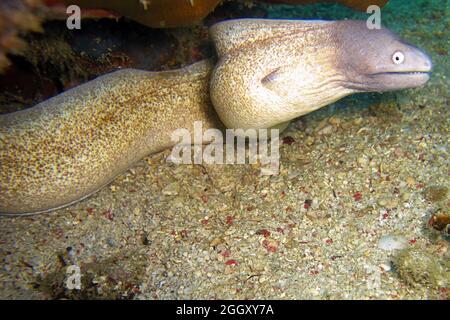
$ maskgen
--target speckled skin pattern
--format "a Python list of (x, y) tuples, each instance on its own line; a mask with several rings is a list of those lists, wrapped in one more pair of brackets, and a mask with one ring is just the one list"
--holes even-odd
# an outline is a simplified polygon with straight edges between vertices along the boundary
[(192, 129), (194, 120), (203, 121), (203, 128), (212, 127), (218, 128), (222, 127), (213, 110), (208, 93), (208, 82), (213, 63), (206, 60), (180, 70), (164, 72), (150, 72), (128, 69), (105, 75), (28, 109), (0, 117), (0, 212), (11, 214), (36, 213), (61, 207), (79, 200), (95, 192), (146, 155), (169, 148), (174, 145), (170, 138), (171, 131), (180, 128)]
[[(176, 142), (171, 141), (171, 133), (180, 127), (192, 130), (194, 121), (203, 121), (203, 128), (234, 128), (270, 128), (322, 107), (354, 92), (371, 91), (384, 91), (415, 87), (425, 84), (432, 62), (420, 50), (399, 40), (387, 30), (369, 30), (362, 21), (341, 21), (337, 22), (242, 19), (220, 23), (212, 27), (211, 34), (216, 46), (219, 60), (215, 66), (208, 60), (178, 70), (160, 73), (135, 70), (124, 70), (106, 75), (57, 96), (32, 108), (0, 117), (0, 212), (4, 214), (23, 214), (44, 212), (65, 206), (82, 199), (97, 191), (146, 155), (172, 147)], [(392, 55), (399, 50), (404, 53), (405, 63), (393, 64)]]
[[(242, 20), (240, 24), (223, 22), (213, 26), (211, 31), (220, 59), (212, 75), (211, 88), (211, 97), (217, 112), (227, 127), (246, 128), (254, 127), (267, 128), (309, 112), (335, 101), (352, 92), (337, 85), (342, 79), (335, 69), (336, 46), (330, 31), (335, 27), (333, 23), (311, 24), (285, 21), (277, 21), (261, 26), (258, 20)], [(274, 74), (262, 81), (268, 74), (268, 70), (273, 70)], [(297, 101), (301, 101), (302, 107), (298, 105)], [(258, 32), (252, 32), (256, 28)], [(229, 97), (233, 97), (230, 103)]]

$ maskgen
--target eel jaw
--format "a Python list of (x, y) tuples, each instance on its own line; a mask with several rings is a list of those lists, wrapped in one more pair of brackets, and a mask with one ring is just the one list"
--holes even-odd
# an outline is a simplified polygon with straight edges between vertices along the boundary
[(381, 89), (384, 91), (396, 90), (413, 88), (420, 87), (424, 85), (429, 81), (430, 77), (430, 73), (431, 69), (426, 71), (416, 71), (394, 72), (384, 72), (372, 74), (368, 75), (368, 78), (372, 81), (368, 81), (374, 85), (375, 89)]
[(420, 70), (408, 71), (391, 71), (371, 73), (355, 77), (354, 77), (352, 81), (348, 81), (345, 85), (346, 88), (353, 90), (356, 92), (383, 92), (407, 89), (415, 88), (423, 86), (429, 81), (431, 73), (431, 66)]
[(407, 89), (415, 88), (420, 87), (426, 84), (430, 78), (430, 73), (422, 71), (413, 71), (411, 72), (386, 72), (373, 74), (368, 77), (373, 81), (370, 82), (374, 83), (374, 90), (389, 91)]

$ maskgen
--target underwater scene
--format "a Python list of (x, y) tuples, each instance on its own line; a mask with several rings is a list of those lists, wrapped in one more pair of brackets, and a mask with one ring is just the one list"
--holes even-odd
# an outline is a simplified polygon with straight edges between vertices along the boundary
[(444, 0), (315, 1), (311, 0), (173, 0), (167, 1), (127, 0), (5, 0), (0, 3), (0, 299), (253, 300), (446, 300), (450, 299), (449, 92), (449, 2)]

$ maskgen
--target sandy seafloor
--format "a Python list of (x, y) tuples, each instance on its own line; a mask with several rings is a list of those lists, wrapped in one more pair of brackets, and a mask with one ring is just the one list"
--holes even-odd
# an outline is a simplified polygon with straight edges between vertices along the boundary
[[(361, 94), (344, 99), (329, 107), (303, 117), (284, 133), (286, 143), (281, 145), (281, 171), (279, 176), (262, 176), (257, 165), (176, 165), (165, 162), (166, 152), (148, 157), (115, 180), (111, 185), (84, 201), (53, 213), (20, 218), (0, 218), (0, 298), (40, 298), (233, 299), (448, 299), (449, 261), (449, 241), (441, 234), (428, 228), (427, 223), (433, 213), (448, 214), (450, 203), (448, 196), (449, 168), (448, 44), (449, 16), (445, 1), (393, 1), (382, 12), (383, 23), (432, 55), (435, 68), (431, 80), (425, 88), (386, 94)], [(270, 17), (339, 19), (366, 16), (337, 6), (279, 7), (270, 11)], [(66, 267), (78, 264), (82, 273), (81, 291), (65, 289)], [(402, 249), (388, 250), (378, 247), (382, 236), (395, 236)]]

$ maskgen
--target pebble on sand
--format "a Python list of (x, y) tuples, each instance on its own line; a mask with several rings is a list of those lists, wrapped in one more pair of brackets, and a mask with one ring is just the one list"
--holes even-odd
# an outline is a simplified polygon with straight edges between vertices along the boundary
[(386, 235), (381, 237), (378, 243), (378, 248), (388, 251), (405, 249), (408, 245), (408, 240), (405, 238), (401, 236), (395, 235)]

